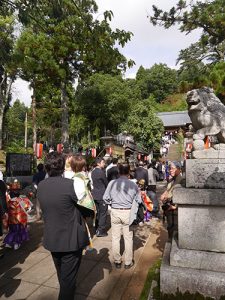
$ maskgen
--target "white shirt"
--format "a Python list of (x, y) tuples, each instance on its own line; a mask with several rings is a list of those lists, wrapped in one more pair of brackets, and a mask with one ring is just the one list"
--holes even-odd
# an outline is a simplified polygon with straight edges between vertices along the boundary
[(79, 200), (84, 199), (82, 198), (86, 195), (85, 184), (85, 183), (83, 179), (76, 177), (71, 178), (73, 179), (74, 183), (74, 188), (76, 195), (78, 199)]
[(74, 173), (75, 175), (74, 171), (70, 170), (65, 170), (63, 176), (64, 178), (73, 179)]

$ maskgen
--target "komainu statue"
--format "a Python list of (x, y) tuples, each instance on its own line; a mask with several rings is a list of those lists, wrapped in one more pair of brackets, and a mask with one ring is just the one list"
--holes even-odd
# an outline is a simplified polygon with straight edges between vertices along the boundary
[(203, 88), (191, 90), (187, 94), (188, 113), (192, 122), (192, 124), (196, 132), (193, 139), (203, 140), (207, 136), (216, 136), (219, 143), (225, 143), (225, 107), (222, 103), (216, 96), (213, 91), (213, 89), (207, 87), (203, 87)]

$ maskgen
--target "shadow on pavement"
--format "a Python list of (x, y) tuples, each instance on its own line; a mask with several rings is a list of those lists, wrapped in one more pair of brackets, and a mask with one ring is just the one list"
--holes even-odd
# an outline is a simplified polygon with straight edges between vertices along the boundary
[[(43, 233), (43, 223), (29, 223), (29, 235), (30, 239), (26, 242), (17, 250), (10, 249), (6, 248), (4, 250), (4, 257), (1, 259), (0, 270), (1, 281), (0, 286), (0, 299), (3, 294), (6, 297), (8, 297), (15, 293), (21, 282), (20, 278), (19, 280), (14, 278), (21, 273), (22, 269), (16, 265), (23, 264), (28, 256), (29, 256), (31, 252), (35, 251), (41, 244)], [(6, 286), (10, 281), (10, 292)]]
[[(107, 276), (111, 273), (112, 269), (111, 263), (109, 259), (109, 249), (105, 248), (98, 250), (94, 249), (91, 251), (87, 251), (82, 260), (81, 266), (78, 273), (77, 284), (77, 288), (76, 292), (75, 299), (87, 299), (85, 297), (91, 294), (98, 292), (94, 289), (103, 283), (101, 281), (105, 280)], [(86, 296), (82, 298), (81, 295)], [(104, 293), (103, 289), (102, 291), (103, 295)], [(104, 285), (102, 288), (104, 289)]]

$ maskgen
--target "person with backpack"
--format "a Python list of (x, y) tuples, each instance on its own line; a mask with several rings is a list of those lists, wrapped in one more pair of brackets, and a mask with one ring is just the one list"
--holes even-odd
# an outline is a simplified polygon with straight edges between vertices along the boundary
[(71, 156), (70, 162), (71, 168), (74, 173), (73, 177), (72, 178), (74, 182), (74, 187), (78, 200), (77, 204), (81, 206), (82, 206), (83, 216), (86, 217), (90, 217), (95, 215), (96, 208), (91, 192), (91, 185), (90, 180), (86, 172), (86, 161), (81, 155)]
[(50, 251), (56, 268), (60, 287), (58, 300), (73, 300), (74, 298), (76, 287), (76, 280), (82, 258), (83, 249), (89, 245), (89, 238), (85, 221), (80, 210), (80, 206), (78, 204), (78, 198), (74, 190), (73, 180), (62, 177), (65, 166), (65, 158), (61, 153), (55, 152), (51, 152), (46, 156), (45, 168), (48, 174), (48, 178), (40, 182), (38, 186), (37, 195), (38, 199), (39, 199), (44, 218), (44, 233), (43, 244), (46, 249)]

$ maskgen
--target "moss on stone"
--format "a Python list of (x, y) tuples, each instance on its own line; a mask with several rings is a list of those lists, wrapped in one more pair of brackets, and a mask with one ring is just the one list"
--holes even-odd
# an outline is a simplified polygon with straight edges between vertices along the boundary
[[(194, 294), (188, 293), (190, 292), (185, 292), (184, 294), (177, 290), (176, 294), (175, 295), (171, 294), (160, 294), (160, 298), (156, 299), (165, 300), (215, 300), (215, 298), (207, 297), (197, 292)], [(225, 300), (225, 296), (221, 296), (219, 300)]]

